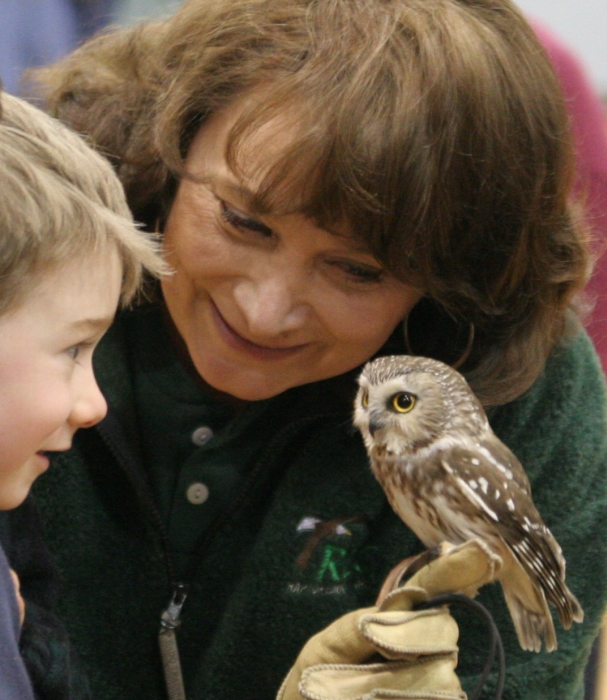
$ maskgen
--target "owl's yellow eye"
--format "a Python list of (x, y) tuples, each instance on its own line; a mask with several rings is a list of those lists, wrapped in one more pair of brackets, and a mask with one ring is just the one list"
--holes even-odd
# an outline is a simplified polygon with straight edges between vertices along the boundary
[(410, 411), (414, 408), (416, 401), (416, 396), (407, 392), (401, 392), (394, 395), (391, 400), (392, 407), (399, 413), (406, 413)]
[(362, 395), (361, 402), (362, 406), (366, 408), (369, 404), (369, 396), (368, 392), (364, 391)]

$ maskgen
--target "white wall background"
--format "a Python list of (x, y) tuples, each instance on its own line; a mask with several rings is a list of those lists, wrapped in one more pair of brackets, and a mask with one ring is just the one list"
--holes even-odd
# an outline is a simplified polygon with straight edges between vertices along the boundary
[(566, 42), (586, 67), (594, 83), (603, 96), (607, 97), (607, 0), (515, 0), (524, 12), (540, 21)]
[(123, 24), (130, 24), (138, 22), (145, 19), (160, 18), (173, 12), (181, 4), (182, 0), (114, 0), (114, 6), (113, 21)]
[[(558, 36), (565, 41), (586, 67), (591, 78), (601, 94), (607, 98), (607, 0), (515, 0), (526, 13), (541, 21)], [(176, 8), (182, 0), (116, 0), (116, 19), (122, 23), (130, 23), (146, 17), (163, 15)]]
[[(607, 98), (607, 0), (516, 0), (523, 11), (544, 23), (565, 41), (586, 67), (591, 78), (600, 93)], [(116, 0), (117, 11), (115, 19), (122, 23), (130, 23), (146, 17), (158, 16), (174, 10), (182, 0)]]

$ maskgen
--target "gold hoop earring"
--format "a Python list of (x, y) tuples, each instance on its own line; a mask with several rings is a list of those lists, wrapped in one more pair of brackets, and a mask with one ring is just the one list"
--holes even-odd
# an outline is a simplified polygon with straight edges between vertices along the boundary
[(466, 346), (461, 356), (451, 367), (456, 370), (464, 364), (468, 358), (472, 350), (474, 339), (475, 333), (475, 329), (474, 325), (470, 320), (469, 325), (468, 338)]
[[(475, 326), (471, 321), (469, 322), (468, 339), (465, 348), (462, 354), (458, 359), (458, 360), (450, 365), (454, 369), (459, 369), (466, 361), (470, 355), (473, 346), (475, 334)], [(405, 347), (409, 355), (416, 355), (415, 351), (413, 350), (410, 342), (408, 326), (409, 313), (402, 322)]]

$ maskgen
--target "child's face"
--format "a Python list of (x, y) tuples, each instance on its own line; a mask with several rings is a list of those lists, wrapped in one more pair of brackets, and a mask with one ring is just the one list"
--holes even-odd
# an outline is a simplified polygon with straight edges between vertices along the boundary
[(92, 426), (104, 417), (107, 406), (94, 378), (92, 366), (93, 350), (113, 319), (120, 295), (122, 267), (116, 252), (112, 250), (64, 265), (43, 275), (41, 281), (15, 310), (0, 318), (0, 509), (10, 509), (19, 505), (26, 497), (34, 480), (48, 468), (49, 461), (43, 452), (67, 450), (71, 445), (73, 435), (78, 428)]

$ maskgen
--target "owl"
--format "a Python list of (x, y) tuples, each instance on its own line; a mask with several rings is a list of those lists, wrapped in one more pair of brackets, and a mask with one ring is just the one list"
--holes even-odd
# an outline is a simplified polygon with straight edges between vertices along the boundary
[(354, 422), (362, 434), (374, 474), (383, 488), (393, 509), (427, 547), (432, 548), (443, 542), (458, 544), (474, 538), (483, 540), (504, 562), (498, 575), (521, 647), (527, 650), (540, 651), (543, 639), (548, 652), (557, 648), (556, 634), (547, 602), (553, 604), (564, 627), (583, 620), (583, 609), (565, 583), (565, 562), (560, 546), (544, 523), (532, 500), (529, 481), (518, 459), (494, 434), (483, 409), (463, 377), (456, 371), (443, 363), (423, 357), (388, 356), (367, 363), (359, 378), (359, 388), (355, 403)]

